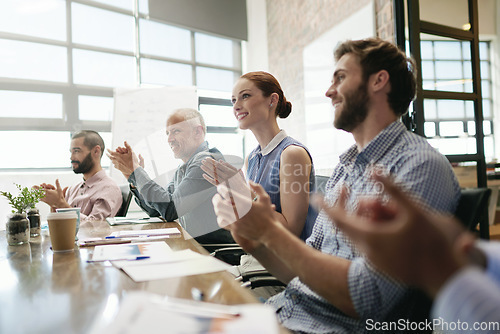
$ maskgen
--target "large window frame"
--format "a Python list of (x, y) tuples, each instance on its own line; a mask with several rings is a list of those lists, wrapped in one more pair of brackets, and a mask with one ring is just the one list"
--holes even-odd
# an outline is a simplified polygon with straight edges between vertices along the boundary
[[(425, 100), (458, 101), (465, 101), (473, 104), (475, 130), (474, 135), (476, 149), (474, 153), (450, 154), (445, 157), (452, 163), (476, 164), (476, 187), (487, 187), (486, 163), (484, 147), (483, 115), (482, 84), (481, 78), (478, 21), (478, 0), (467, 0), (463, 12), (464, 17), (468, 19), (468, 23), (462, 23), (461, 28), (424, 20), (420, 16), (420, 5), (419, 0), (406, 0), (408, 15), (408, 36), (410, 52), (414, 57), (417, 69), (417, 89), (419, 93), (414, 101), (412, 112), (404, 117), (403, 120), (409, 129), (420, 135), (425, 136)], [(470, 50), (471, 92), (463, 91), (430, 90), (423, 88), (421, 45), (421, 40), (430, 39), (426, 36), (435, 36), (439, 39), (449, 39), (468, 42)], [(406, 37), (405, 31), (404, 8), (404, 0), (393, 0), (395, 17), (400, 17), (396, 22), (395, 28), (397, 45), (404, 50)], [(488, 210), (485, 208), (479, 224), (479, 234), (481, 238), (489, 239), (489, 229)]]
[[(233, 62), (232, 66), (227, 66), (198, 62), (196, 55), (196, 34), (212, 35), (208, 33), (183, 27), (178, 27), (189, 31), (190, 37), (191, 58), (188, 60), (164, 57), (141, 52), (140, 29), (140, 20), (146, 20), (151, 21), (146, 10), (147, 0), (131, 0), (134, 9), (126, 9), (91, 0), (60, 0), (65, 2), (66, 28), (66, 40), (64, 41), (0, 31), (0, 40), (18, 41), (65, 48), (67, 56), (67, 82), (46, 81), (4, 77), (0, 76), (0, 91), (11, 91), (41, 93), (53, 93), (62, 95), (62, 118), (24, 117), (2, 117), (0, 111), (0, 131), (62, 131), (70, 133), (82, 129), (91, 129), (101, 132), (110, 133), (112, 121), (81, 119), (79, 115), (79, 97), (84, 96), (113, 98), (114, 87), (105, 87), (89, 85), (76, 84), (74, 78), (74, 50), (81, 50), (132, 57), (135, 59), (135, 83), (137, 87), (151, 86), (141, 80), (141, 60), (147, 59), (186, 65), (191, 67), (191, 80), (193, 85), (197, 86), (197, 69), (204, 68), (232, 72), (233, 82), (241, 75), (242, 71), (241, 41), (219, 36), (215, 37), (229, 40), (232, 44)], [(91, 45), (74, 43), (72, 39), (72, 4), (82, 5), (112, 13), (126, 15), (133, 19), (134, 25), (134, 50), (126, 51)], [(231, 106), (230, 97), (227, 91), (221, 92), (198, 89), (199, 105)], [(235, 121), (235, 126), (208, 126), (207, 134), (216, 133), (235, 134), (239, 132)], [(169, 26), (175, 26), (164, 22), (157, 22)]]
[[(444, 40), (421, 40), (422, 64), (426, 63), (428, 70), (432, 71), (428, 79), (424, 69), (422, 75), (423, 89), (434, 90), (472, 92), (472, 73), (464, 73), (470, 66), (471, 61), (468, 42)], [(459, 103), (465, 112), (461, 114), (453, 111), (453, 116), (449, 115), (442, 117), (439, 105), (443, 100), (424, 100), (424, 109), (426, 110), (424, 128), (424, 135), (434, 147), (439, 147), (442, 154), (457, 154), (441, 148), (446, 140), (461, 140), (461, 142), (471, 142), (469, 146), (460, 145), (459, 149), (461, 153), (476, 154), (475, 137), (475, 126), (474, 107), (471, 101), (456, 101), (452, 103)], [(483, 125), (485, 156), (489, 162), (494, 157), (495, 147), (494, 141), (492, 83), (490, 48), (490, 41), (479, 41), (479, 47), (480, 51), (482, 96)], [(439, 57), (435, 51), (437, 42), (445, 49), (447, 44), (460, 49), (460, 57), (452, 60)], [(439, 63), (461, 63), (462, 72), (458, 71), (446, 75), (448, 78), (440, 77), (438, 69)], [(461, 90), (447, 89), (446, 84), (454, 86), (462, 86)], [(447, 126), (448, 124), (454, 125), (456, 129)], [(445, 104), (453, 100), (444, 100)]]

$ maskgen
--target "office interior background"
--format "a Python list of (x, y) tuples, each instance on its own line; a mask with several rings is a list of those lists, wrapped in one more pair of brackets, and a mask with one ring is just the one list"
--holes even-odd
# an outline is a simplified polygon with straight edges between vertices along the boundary
[[(333, 49), (339, 41), (374, 36), (393, 41), (395, 22), (392, 0), (67, 0), (1, 0), (0, 18), (0, 190), (16, 191), (14, 182), (25, 186), (60, 180), (63, 187), (78, 182), (82, 176), (72, 173), (69, 157), (70, 133), (82, 129), (92, 129), (100, 132), (108, 148), (112, 148), (113, 88), (128, 87), (196, 86), (200, 100), (200, 110), (207, 122), (209, 143), (230, 154), (244, 157), (256, 144), (252, 134), (238, 129), (230, 104), (232, 85), (242, 73), (258, 70), (268, 71), (276, 76), (293, 108), (290, 118), (278, 121), (288, 134), (305, 143), (311, 151), (318, 174), (329, 175), (341, 152), (353, 143), (351, 135), (332, 128), (333, 112), (330, 101), (324, 94), (330, 83), (334, 68)], [(500, 5), (499, 0), (478, 0), (479, 13), (480, 59), (485, 157), (487, 162), (495, 161), (500, 154), (500, 137), (495, 135), (499, 120), (500, 100), (497, 93), (500, 85), (499, 55)], [(470, 50), (464, 42), (421, 35), (422, 76), (424, 89), (465, 92), (471, 92)], [(425, 105), (425, 136), (443, 155), (476, 153), (473, 108), (465, 101), (446, 101), (426, 100)], [(467, 0), (420, 0), (420, 15), (422, 19), (467, 30)], [(6, 199), (0, 198), (0, 213), (5, 216), (10, 210)], [(38, 206), (44, 216), (50, 209), (42, 202)], [(108, 158), (103, 157), (103, 167), (111, 169)], [(4, 229), (6, 218), (0, 217), (0, 229)], [(169, 149), (165, 136), (165, 151)]]

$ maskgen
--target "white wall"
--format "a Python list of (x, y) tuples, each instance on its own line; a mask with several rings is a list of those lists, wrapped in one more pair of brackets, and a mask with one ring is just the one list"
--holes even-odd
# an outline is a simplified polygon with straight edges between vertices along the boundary
[(268, 71), (268, 50), (267, 27), (266, 2), (265, 0), (248, 0), (247, 3), (248, 40), (249, 41), (243, 43), (243, 73), (254, 71)]
[[(242, 59), (243, 65), (242, 72), (245, 73), (253, 71), (269, 71), (269, 63), (267, 29), (267, 19), (266, 0), (247, 0), (248, 42), (243, 42), (242, 49)], [(255, 138), (249, 130), (241, 130), (245, 137), (245, 152), (247, 156), (258, 144)]]
[(313, 157), (317, 174), (324, 175), (329, 175), (332, 169), (338, 162), (339, 155), (355, 142), (351, 134), (334, 128), (333, 123), (334, 114), (330, 99), (324, 95), (331, 81), (334, 69), (333, 51), (338, 43), (348, 39), (358, 39), (376, 36), (375, 21), (375, 11), (373, 1), (366, 6), (328, 31), (304, 48), (303, 56), (304, 66), (305, 117), (306, 121), (306, 134), (307, 138), (305, 143), (308, 147)]

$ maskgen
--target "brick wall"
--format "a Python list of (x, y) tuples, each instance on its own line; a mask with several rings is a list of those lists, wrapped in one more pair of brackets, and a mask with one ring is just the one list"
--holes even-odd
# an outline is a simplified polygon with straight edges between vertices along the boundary
[(376, 20), (377, 36), (385, 40), (394, 42), (394, 28), (393, 9), (393, 5), (392, 0), (376, 0), (375, 2)]
[[(290, 117), (280, 123), (288, 132), (299, 140), (303, 140), (305, 119), (304, 115), (303, 70), (303, 62), (302, 55), (304, 47), (346, 18), (372, 2), (372, 0), (266, 0), (268, 32), (269, 70), (280, 82), (287, 98), (293, 103), (293, 111)], [(377, 33), (379, 37), (390, 40), (393, 34), (392, 0), (375, 0), (374, 4), (377, 15), (376, 20)]]

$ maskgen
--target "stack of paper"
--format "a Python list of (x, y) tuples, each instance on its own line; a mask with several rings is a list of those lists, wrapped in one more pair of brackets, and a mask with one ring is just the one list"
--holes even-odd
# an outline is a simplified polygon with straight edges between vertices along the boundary
[(104, 238), (88, 238), (81, 240), (79, 240), (78, 245), (81, 247), (90, 247), (99, 245), (122, 244), (126, 243), (143, 242), (156, 240), (174, 237), (180, 237), (181, 233), (178, 228), (172, 228), (154, 229), (138, 230), (120, 231), (114, 232), (110, 235)]
[(125, 244), (95, 246), (93, 258), (88, 261), (90, 262), (113, 261), (114, 266), (121, 269), (131, 277), (134, 281), (139, 282), (153, 280), (223, 271), (231, 267), (231, 266), (211, 256), (197, 253), (188, 249), (175, 252), (171, 251), (170, 247), (164, 242), (156, 242)]
[(208, 255), (202, 255), (187, 249), (182, 251), (172, 252), (162, 258), (150, 259), (139, 261), (124, 261), (114, 262), (113, 264), (121, 269), (131, 277), (134, 281), (139, 282), (185, 276), (201, 274), (213, 272), (223, 271), (231, 267), (231, 266)]

